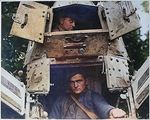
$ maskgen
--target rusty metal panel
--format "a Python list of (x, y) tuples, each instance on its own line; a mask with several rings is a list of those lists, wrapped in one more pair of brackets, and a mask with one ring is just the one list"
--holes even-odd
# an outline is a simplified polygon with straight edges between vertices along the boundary
[(38, 94), (38, 93), (41, 94), (47, 94), (49, 92), (50, 88), (50, 60), (45, 57), (42, 58), (37, 60), (36, 60), (31, 63), (27, 65), (27, 90), (30, 92), (34, 92)]
[(136, 14), (135, 15), (136, 8), (134, 8), (131, 2), (132, 1), (123, 1), (121, 2), (104, 2), (104, 9), (105, 13), (108, 26), (109, 30), (109, 35), (111, 40), (112, 40), (127, 33), (137, 29), (141, 27), (140, 22), (139, 24), (139, 20)]
[(18, 8), (16, 15), (15, 15), (11, 18), (14, 20), (12, 28), (10, 32), (10, 34), (24, 38), (30, 40), (35, 41), (41, 43), (43, 43), (44, 38), (43, 33), (45, 32), (45, 28), (47, 16), (48, 6), (44, 5), (31, 1), (21, 1)]
[[(73, 58), (88, 57), (104, 55), (110, 54), (117, 55), (121, 55), (123, 54), (121, 51), (117, 50), (118, 44), (118, 40), (110, 41), (108, 39), (108, 34), (106, 33), (77, 33), (79, 34), (57, 35), (49, 36), (45, 36), (45, 40), (44, 45), (46, 52), (48, 58)], [(108, 51), (109, 49), (109, 53)]]
[(105, 64), (106, 70), (107, 84), (108, 88), (121, 88), (128, 87), (129, 85), (129, 73), (128, 68), (129, 70), (127, 60), (123, 59), (122, 57), (116, 56), (105, 56)]
[(149, 74), (149, 56), (147, 59), (141, 67), (135, 74), (132, 78), (131, 83), (133, 90), (133, 94), (135, 102), (136, 109), (138, 109), (147, 98), (149, 95), (149, 86), (150, 82), (149, 84), (150, 79)]
[[(106, 33), (87, 33), (89, 34), (83, 33), (85, 34), (77, 34), (65, 35), (61, 35), (46, 37), (45, 38), (44, 47), (45, 45), (46, 53), (48, 58), (59, 58), (64, 57), (68, 58), (85, 57), (85, 56), (88, 57), (97, 56), (105, 54), (105, 56), (107, 52), (108, 40), (108, 34)], [(105, 49), (102, 47), (105, 46)]]
[(45, 48), (44, 50), (44, 45), (40, 43), (32, 42), (34, 41), (29, 41), (26, 55), (24, 63), (24, 66), (31, 62), (32, 61), (36, 59), (42, 58), (46, 53)]

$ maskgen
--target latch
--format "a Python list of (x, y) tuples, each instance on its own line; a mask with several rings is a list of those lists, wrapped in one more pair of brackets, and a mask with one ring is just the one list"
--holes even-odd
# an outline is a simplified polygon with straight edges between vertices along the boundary
[(131, 11), (129, 15), (127, 15), (126, 10), (127, 9), (123, 8), (123, 17), (125, 21), (130, 22), (130, 21), (129, 17), (135, 13), (137, 9), (136, 7), (133, 11)]
[(19, 19), (16, 15), (17, 14), (13, 14), (12, 18), (15, 23), (21, 24), (23, 22), (20, 20)]
[(15, 23), (21, 24), (21, 26), (22, 30), (27, 23), (28, 21), (28, 16), (27, 12), (24, 16), (24, 22), (21, 21), (16, 15), (17, 14), (13, 14), (12, 19), (13, 19)]
[(73, 42), (80, 42), (88, 38), (89, 37), (85, 35), (85, 36), (77, 38), (79, 37), (75, 36), (77, 37), (65, 37), (65, 39), (70, 41)]

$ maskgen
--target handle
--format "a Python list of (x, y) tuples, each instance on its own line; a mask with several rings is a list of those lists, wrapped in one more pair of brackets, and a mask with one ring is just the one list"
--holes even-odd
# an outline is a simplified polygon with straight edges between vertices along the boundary
[(24, 22), (25, 23), (21, 24), (21, 25), (22, 30), (27, 23), (28, 21), (28, 14), (26, 12)]

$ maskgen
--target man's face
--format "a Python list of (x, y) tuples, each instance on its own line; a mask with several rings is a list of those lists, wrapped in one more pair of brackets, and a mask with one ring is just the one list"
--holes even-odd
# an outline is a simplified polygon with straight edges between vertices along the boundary
[(75, 26), (75, 20), (72, 18), (66, 17), (64, 18), (60, 18), (60, 22), (64, 30), (68, 31), (72, 30)]
[(70, 80), (70, 87), (71, 89), (74, 94), (81, 94), (86, 88), (88, 83), (87, 82), (81, 74), (77, 74), (73, 76)]

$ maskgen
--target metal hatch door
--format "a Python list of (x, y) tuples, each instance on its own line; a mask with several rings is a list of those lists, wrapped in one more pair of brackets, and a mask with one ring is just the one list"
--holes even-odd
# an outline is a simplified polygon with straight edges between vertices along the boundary
[(131, 2), (132, 1), (124, 1), (120, 2), (104, 2), (104, 10), (105, 14), (108, 27), (109, 31), (110, 40), (112, 40), (127, 33), (137, 29), (141, 27), (140, 22), (139, 24), (139, 20), (136, 14), (135, 15), (136, 8), (134, 8)]
[(24, 83), (21, 82), (5, 70), (2, 67), (1, 69), (1, 101), (3, 102), (11, 108), (17, 112), (21, 115), (23, 115), (25, 112), (25, 95), (26, 91)]
[(130, 84), (129, 77), (129, 73), (128, 68), (129, 70), (127, 60), (121, 57), (117, 56), (105, 56), (105, 65), (106, 71), (107, 85), (110, 90), (120, 89), (128, 87), (130, 85), (129, 82)]
[(45, 32), (45, 28), (47, 16), (47, 12), (49, 7), (45, 5), (40, 4), (35, 2), (27, 1), (23, 1), (21, 2), (20, 2), (16, 15), (13, 15), (12, 18), (14, 20), (12, 28), (10, 32), (10, 34), (27, 39), (41, 43), (43, 43), (44, 39), (43, 33)]
[(149, 95), (149, 86), (150, 82), (149, 67), (149, 63), (150, 57), (147, 58), (147, 59), (141, 67), (135, 74), (131, 81), (131, 84), (133, 89), (133, 93), (135, 104), (136, 109), (138, 109), (148, 97)]

